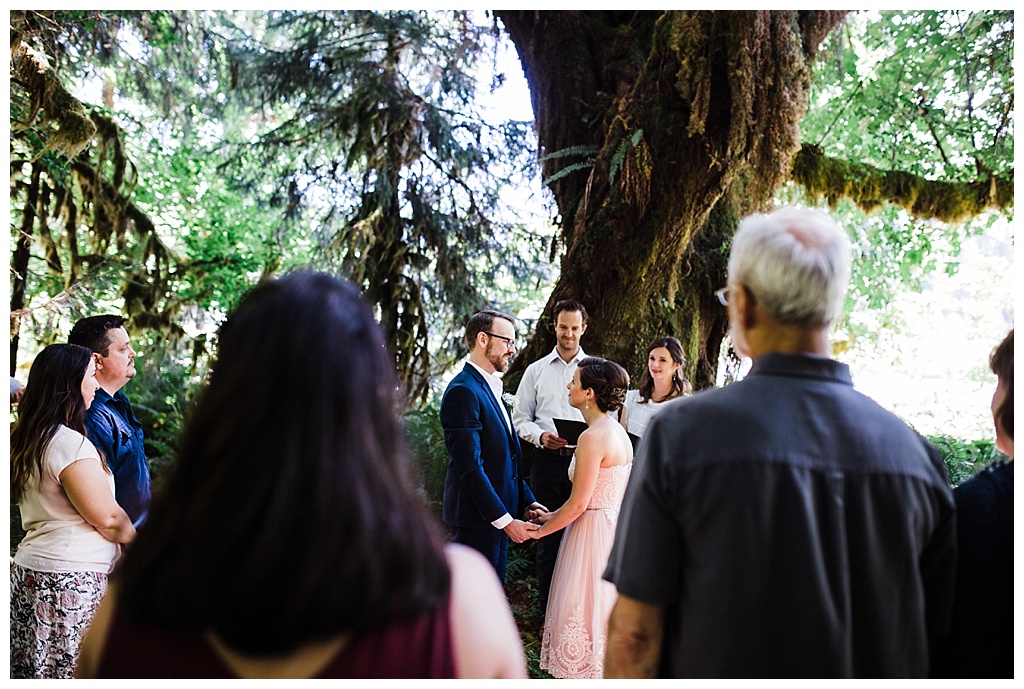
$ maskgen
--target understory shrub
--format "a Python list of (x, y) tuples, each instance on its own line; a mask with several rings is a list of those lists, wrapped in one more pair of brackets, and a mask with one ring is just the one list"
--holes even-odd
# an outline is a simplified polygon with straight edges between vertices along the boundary
[(159, 490), (160, 483), (176, 457), (178, 445), (186, 417), (200, 387), (200, 380), (189, 367), (168, 357), (155, 361), (147, 357), (136, 360), (137, 373), (129, 383), (123, 388), (143, 429), (146, 454), (152, 476), (154, 493)]
[(980, 440), (968, 441), (941, 434), (928, 436), (929, 441), (937, 448), (942, 456), (946, 469), (948, 481), (954, 488), (974, 475), (988, 465), (996, 461), (1005, 460), (1009, 458), (998, 450), (993, 440)]
[(447, 453), (444, 442), (443, 430), (440, 420), (440, 399), (434, 395), (424, 407), (407, 412), (403, 418), (417, 476), (421, 489), (429, 507), (440, 519), (444, 484), (447, 467)]

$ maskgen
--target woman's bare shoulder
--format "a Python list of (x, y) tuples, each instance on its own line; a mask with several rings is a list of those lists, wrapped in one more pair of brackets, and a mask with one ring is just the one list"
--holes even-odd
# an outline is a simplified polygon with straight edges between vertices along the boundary
[(446, 546), (446, 556), (452, 576), (451, 593), (452, 630), (457, 673), (460, 678), (526, 678), (525, 656), (512, 614), (495, 571), (489, 561), (476, 551), (463, 545), (451, 543)]

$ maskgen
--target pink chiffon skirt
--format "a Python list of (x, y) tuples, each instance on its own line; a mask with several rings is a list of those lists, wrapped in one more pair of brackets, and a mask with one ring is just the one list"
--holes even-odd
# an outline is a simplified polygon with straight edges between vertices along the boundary
[(568, 526), (562, 540), (553, 574), (543, 630), (540, 666), (556, 678), (602, 678), (609, 616), (616, 597), (615, 585), (602, 579), (612, 546), (618, 509), (589, 509)]

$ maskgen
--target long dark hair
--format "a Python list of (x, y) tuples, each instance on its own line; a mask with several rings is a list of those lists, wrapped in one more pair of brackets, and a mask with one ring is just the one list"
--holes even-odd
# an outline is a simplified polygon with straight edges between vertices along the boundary
[(305, 643), (363, 631), (423, 614), (445, 601), (450, 584), (439, 523), (424, 503), (411, 476), (412, 466), (401, 422), (397, 375), (381, 330), (355, 286), (324, 274), (302, 272), (264, 283), (250, 292), (220, 330), (218, 353), (207, 384), (187, 422), (175, 466), (118, 572), (120, 613), (136, 621), (196, 633), (209, 630), (238, 652), (259, 655), (285, 654)]
[[(676, 337), (667, 336), (653, 341), (647, 351), (648, 357), (653, 350), (662, 347), (667, 349), (673, 361), (680, 366), (676, 371), (672, 381), (672, 389), (666, 400), (688, 394), (692, 391), (692, 385), (683, 375), (683, 368), (686, 363), (681, 343)], [(654, 381), (650, 373), (649, 367), (645, 359), (643, 382), (639, 390), (639, 399), (642, 404), (650, 400), (654, 392)]]
[(86, 407), (82, 392), (82, 385), (92, 354), (88, 348), (71, 344), (53, 344), (44, 348), (33, 361), (27, 384), (18, 408), (18, 418), (10, 434), (11, 480), (11, 503), (19, 503), (32, 476), (42, 476), (42, 461), (44, 450), (62, 424), (85, 436), (84, 420)]

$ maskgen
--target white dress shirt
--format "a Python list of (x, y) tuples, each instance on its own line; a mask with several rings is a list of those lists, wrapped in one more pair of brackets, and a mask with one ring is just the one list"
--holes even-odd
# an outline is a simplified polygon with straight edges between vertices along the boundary
[(520, 437), (538, 447), (542, 447), (540, 436), (545, 432), (558, 433), (553, 421), (556, 417), (584, 422), (582, 413), (570, 405), (568, 399), (568, 385), (572, 378), (578, 362), (587, 356), (581, 347), (568, 363), (560, 358), (556, 346), (550, 354), (534, 362), (528, 366), (520, 382), (517, 392), (518, 401), (513, 411), (513, 422)]
[(510, 419), (506, 408), (502, 400), (502, 394), (503, 388), (501, 379), (494, 374), (488, 372), (472, 361), (468, 361), (484, 378), (490, 389), (502, 412), (507, 429), (511, 432), (512, 428), (512, 423)]
[[(512, 428), (511, 422), (504, 404), (501, 398), (503, 388), (501, 380), (495, 374), (488, 372), (472, 361), (467, 362), (480, 372), (495, 398), (502, 412), (505, 423), (510, 432)], [(500, 518), (490, 523), (497, 529), (502, 529), (514, 520), (510, 514), (506, 513)]]

